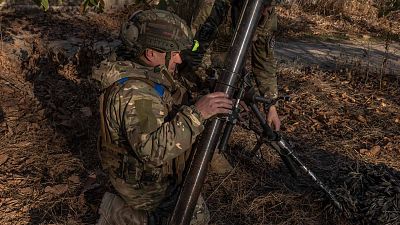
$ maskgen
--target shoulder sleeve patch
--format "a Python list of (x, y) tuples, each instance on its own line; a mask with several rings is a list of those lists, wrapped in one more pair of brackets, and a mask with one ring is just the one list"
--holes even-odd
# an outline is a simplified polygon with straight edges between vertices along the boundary
[(153, 104), (152, 100), (146, 99), (139, 99), (134, 101), (134, 103), (136, 107), (136, 112), (139, 120), (140, 130), (144, 133), (150, 133), (156, 130), (158, 127), (156, 118), (152, 110), (152, 106)]
[(159, 84), (155, 84), (154, 88), (157, 93), (160, 97), (163, 97), (165, 89), (165, 87), (163, 85)]

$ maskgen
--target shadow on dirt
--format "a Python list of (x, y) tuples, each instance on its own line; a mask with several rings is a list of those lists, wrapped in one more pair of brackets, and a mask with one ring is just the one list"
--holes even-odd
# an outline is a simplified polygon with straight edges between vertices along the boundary
[(5, 115), (3, 110), (1, 106), (0, 107), (0, 122), (1, 124), (4, 120)]
[[(96, 142), (99, 128), (98, 117), (98, 106), (97, 101), (98, 93), (86, 77), (91, 73), (90, 67), (95, 63), (85, 59), (93, 58), (91, 54), (95, 54), (90, 49), (82, 46), (76, 59), (81, 57), (81, 62), (63, 58), (61, 54), (54, 54), (50, 51), (49, 54), (40, 55), (34, 65), (27, 65), (27, 67), (34, 66), (38, 68), (35, 72), (31, 71), (27, 73), (29, 81), (33, 83), (35, 96), (41, 103), (44, 110), (44, 114), (56, 134), (63, 137), (65, 141), (64, 151), (70, 153), (81, 161), (84, 167), (81, 173), (82, 180), (89, 180), (93, 173), (96, 174), (100, 167), (97, 152)], [(32, 209), (31, 213), (32, 219), (32, 223), (35, 224), (35, 219), (40, 219), (36, 222), (42, 222), (58, 216), (68, 215), (70, 208), (65, 202), (59, 202), (51, 206), (52, 210), (51, 217), (46, 218), (49, 209), (42, 208)], [(89, 204), (93, 202), (98, 205), (99, 195), (94, 199), (86, 199)], [(82, 183), (82, 193), (86, 194), (84, 189), (89, 188), (91, 184), (86, 184)], [(87, 218), (93, 222), (94, 218)], [(86, 218), (82, 218), (84, 223)]]
[(377, 37), (385, 40), (398, 41), (396, 42), (400, 41), (400, 34), (395, 32), (393, 32), (393, 30), (389, 29), (392, 27), (384, 27), (386, 26), (379, 27), (366, 21), (362, 19), (358, 19), (354, 18), (353, 19), (349, 19), (349, 22), (359, 27), (365, 28), (367, 31), (373, 33), (378, 34)]
[[(396, 100), (399, 95), (382, 94), (386, 101), (392, 99), (389, 103), (394, 107), (386, 108), (385, 114), (379, 114), (375, 111), (382, 103), (377, 99), (365, 102), (376, 94), (376, 83), (365, 85), (361, 89), (353, 84), (344, 86), (342, 80), (334, 77), (341, 75), (315, 71), (310, 68), (303, 68), (305, 71), (280, 74), (281, 82), (292, 96), (292, 102), (280, 104), (279, 113), (286, 116), (282, 127), (283, 133), (301, 160), (325, 182), (337, 195), (344, 208), (344, 213), (337, 211), (322, 190), (306, 175), (300, 176), (298, 180), (291, 177), (289, 172), (275, 152), (271, 148), (263, 147), (262, 152), (266, 161), (256, 160), (243, 153), (251, 150), (254, 144), (253, 133), (243, 129), (237, 129), (238, 134), (231, 138), (232, 144), (228, 156), (233, 165), (237, 165), (234, 172), (226, 177), (210, 176), (205, 186), (207, 202), (212, 215), (212, 224), (306, 224), (325, 225), (338, 224), (342, 225), (355, 224), (398, 224), (400, 205), (400, 173), (398, 165), (398, 138), (399, 132), (398, 125), (392, 122), (396, 119)], [(382, 150), (378, 152), (371, 151), (375, 146)]]
[(238, 165), (239, 171), (232, 175), (232, 188), (237, 192), (227, 192), (222, 188), (218, 191), (207, 185), (207, 193), (213, 193), (213, 198), (209, 199), (208, 204), (210, 211), (214, 213), (221, 210), (221, 199), (225, 199), (227, 205), (232, 209), (224, 211), (223, 219), (217, 214), (212, 221), (218, 224), (263, 224), (267, 221), (272, 224), (396, 224), (399, 218), (400, 180), (400, 172), (383, 164), (374, 165), (352, 159), (340, 154), (335, 154), (319, 149), (314, 149), (306, 143), (296, 143), (303, 147), (294, 150), (300, 158), (318, 177), (334, 191), (344, 208), (343, 212), (337, 210), (324, 192), (304, 173), (296, 179), (291, 176), (288, 170), (276, 156), (271, 148), (263, 148), (264, 157), (268, 161), (262, 161), (249, 158), (242, 153), (250, 150), (247, 143), (237, 143), (231, 147), (229, 155), (233, 163)]
[[(100, 40), (107, 41), (112, 35), (105, 28), (93, 26), (89, 20), (85, 21), (80, 15), (76, 17), (68, 16), (58, 13), (40, 13), (11, 15), (8, 26), (20, 25), (21, 33), (14, 33), (22, 39), (31, 40), (31, 45), (16, 52), (22, 61), (26, 81), (33, 84), (33, 93), (43, 109), (43, 114), (47, 122), (54, 131), (54, 139), (61, 140), (60, 143), (56, 143), (61, 149), (59, 154), (77, 160), (82, 167), (71, 172), (66, 167), (60, 167), (55, 181), (61, 185), (45, 186), (44, 195), (50, 196), (54, 193), (66, 193), (56, 199), (41, 203), (32, 207), (29, 212), (31, 220), (30, 224), (55, 223), (75, 223), (79, 221), (83, 224), (94, 224), (97, 217), (97, 211), (102, 195), (107, 188), (105, 180), (100, 177), (101, 173), (96, 144), (99, 127), (98, 101), (97, 100), (99, 93), (95, 86), (89, 81), (92, 66), (101, 61), (105, 57), (98, 54), (95, 49), (95, 43)], [(63, 41), (74, 37), (84, 40), (76, 45), (63, 45)], [(78, 189), (62, 190), (71, 181), (71, 176)], [(80, 167), (72, 163), (76, 162), (70, 159), (71, 167)], [(42, 180), (43, 186), (50, 181)], [(44, 179), (50, 175), (43, 174)], [(52, 46), (52, 42), (58, 44)], [(78, 171), (79, 177), (75, 176)], [(44, 165), (45, 174), (47, 170)], [(31, 35), (35, 37), (30, 39)], [(57, 41), (61, 41), (59, 45)]]
[(278, 38), (278, 39), (283, 36), (289, 33), (294, 33), (294, 34), (302, 32), (306, 33), (310, 33), (312, 30), (312, 26), (317, 24), (304, 16), (298, 17), (297, 18), (283, 17), (278, 15), (278, 30), (276, 34)]
[[(96, 142), (99, 126), (98, 120), (97, 89), (87, 80), (92, 67), (103, 58), (95, 53), (93, 45), (95, 38), (108, 38), (107, 31), (102, 31), (83, 21), (60, 17), (60, 15), (43, 14), (32, 20), (21, 15), (21, 21), (31, 21), (20, 28), (23, 30), (38, 34), (41, 42), (36, 41), (23, 64), (27, 80), (33, 84), (35, 97), (39, 100), (44, 110), (44, 115), (56, 134), (64, 138), (66, 143), (60, 143), (63, 152), (70, 153), (82, 161), (83, 167), (81, 177), (86, 181), (89, 176), (89, 171), (99, 170), (99, 162), (96, 150)], [(307, 178), (296, 181), (288, 176), (287, 170), (279, 163), (260, 165), (239, 157), (238, 149), (248, 149), (246, 142), (232, 146), (232, 162), (238, 163), (240, 172), (234, 174), (228, 188), (213, 190), (212, 185), (219, 181), (213, 182), (214, 177), (210, 177), (206, 186), (206, 193), (213, 196), (207, 200), (216, 224), (277, 224), (285, 222), (289, 224), (346, 224), (338, 212), (334, 211), (322, 192), (310, 183)], [(326, 183), (340, 194), (340, 199), (344, 202), (347, 217), (356, 224), (380, 222), (390, 224), (394, 217), (393, 211), (398, 213), (400, 173), (384, 165), (375, 165), (359, 162), (345, 156), (315, 149), (305, 142), (299, 144), (301, 148), (295, 147), (301, 157)], [(105, 187), (100, 190), (84, 192), (87, 188), (93, 187), (94, 182), (87, 184), (83, 182), (80, 189), (60, 201), (47, 203), (30, 209), (31, 224), (52, 223), (68, 223), (71, 215), (78, 215), (82, 224), (94, 224), (97, 216), (97, 208)], [(76, 53), (71, 56), (62, 51), (46, 48), (46, 41), (69, 38), (76, 33), (87, 40), (79, 46)], [(77, 204), (89, 205), (89, 210), (78, 212), (65, 200), (69, 197), (82, 196), (84, 197)]]

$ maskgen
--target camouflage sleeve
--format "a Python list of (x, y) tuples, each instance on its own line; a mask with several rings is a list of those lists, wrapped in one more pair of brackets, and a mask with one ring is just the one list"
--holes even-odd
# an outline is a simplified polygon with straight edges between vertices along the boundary
[(211, 8), (210, 4), (202, 6), (206, 12), (204, 13), (208, 13), (207, 17), (203, 16), (207, 19), (203, 22), (200, 27), (200, 22), (195, 20), (195, 23), (199, 23), (194, 25), (199, 27), (195, 35), (195, 40), (199, 41), (200, 47), (199, 45), (200, 50), (205, 52), (216, 37), (218, 30), (218, 28), (225, 19), (228, 13), (229, 7), (229, 2), (225, 0), (215, 0)]
[(197, 13), (194, 13), (195, 17), (194, 15), (193, 21), (191, 27), (193, 33), (195, 34), (200, 27), (206, 20), (210, 14), (215, 0), (200, 0), (200, 4), (198, 10), (197, 8)]
[(170, 121), (165, 122), (164, 119), (168, 114), (168, 110), (162, 103), (158, 95), (150, 85), (141, 81), (134, 80), (130, 80), (116, 90), (109, 99), (113, 99), (109, 103), (109, 114), (110, 122), (116, 123), (120, 133), (125, 133), (121, 136), (126, 136), (130, 145), (137, 156), (145, 162), (149, 162), (155, 166), (161, 165), (165, 162), (177, 157), (186, 151), (190, 149), (196, 138), (203, 131), (203, 119), (190, 107), (186, 106), (182, 106), (176, 114)]
[(252, 45), (252, 66), (254, 75), (261, 95), (265, 96), (267, 98), (276, 98), (278, 95), (277, 82), (276, 71), (276, 67), (277, 67), (274, 55), (275, 40), (275, 36), (274, 34), (277, 29), (277, 15), (273, 9), (269, 16), (260, 21), (261, 23), (257, 29), (256, 38)]

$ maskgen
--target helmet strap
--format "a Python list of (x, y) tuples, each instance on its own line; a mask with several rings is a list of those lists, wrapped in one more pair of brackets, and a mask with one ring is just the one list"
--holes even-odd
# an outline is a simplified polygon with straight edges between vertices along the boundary
[(171, 53), (169, 50), (167, 53), (166, 51), (165, 60), (165, 65), (168, 70), (169, 67), (169, 63), (171, 59)]

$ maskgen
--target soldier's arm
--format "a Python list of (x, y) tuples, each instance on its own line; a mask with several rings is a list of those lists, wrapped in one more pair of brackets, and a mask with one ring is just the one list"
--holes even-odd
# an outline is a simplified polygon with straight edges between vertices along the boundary
[(199, 51), (201, 52), (205, 52), (216, 37), (218, 30), (218, 28), (226, 18), (229, 8), (229, 2), (225, 0), (215, 0), (215, 1), (211, 10), (210, 14), (205, 21), (200, 27), (198, 31), (197, 31), (195, 35), (195, 40), (199, 41)]
[(160, 165), (182, 154), (186, 151), (190, 149), (196, 138), (204, 128), (203, 125), (203, 119), (191, 108), (183, 105), (169, 121), (163, 121), (168, 114), (167, 110), (161, 102), (160, 97), (156, 92), (152, 86), (142, 82), (134, 81), (134, 85), (125, 84), (116, 95), (115, 109), (110, 112), (120, 116), (121, 123), (119, 127), (123, 128), (122, 132), (126, 132), (126, 136), (130, 145), (137, 155), (143, 160), (151, 163), (156, 166)]
[(252, 47), (252, 64), (253, 72), (255, 76), (258, 87), (260, 91), (260, 94), (267, 98), (276, 98), (278, 95), (277, 83), (276, 70), (276, 63), (274, 55), (275, 41), (275, 33), (277, 30), (277, 16), (274, 8), (266, 9), (257, 29), (256, 37)]
[[(277, 16), (274, 8), (266, 8), (263, 13), (263, 16), (257, 29), (257, 35), (252, 47), (252, 64), (254, 76), (261, 95), (267, 98), (277, 98), (278, 94), (276, 70), (276, 62), (274, 57), (275, 37), (275, 33), (277, 30)], [(281, 123), (275, 106), (271, 106), (267, 114), (267, 123), (276, 130), (280, 130)]]

